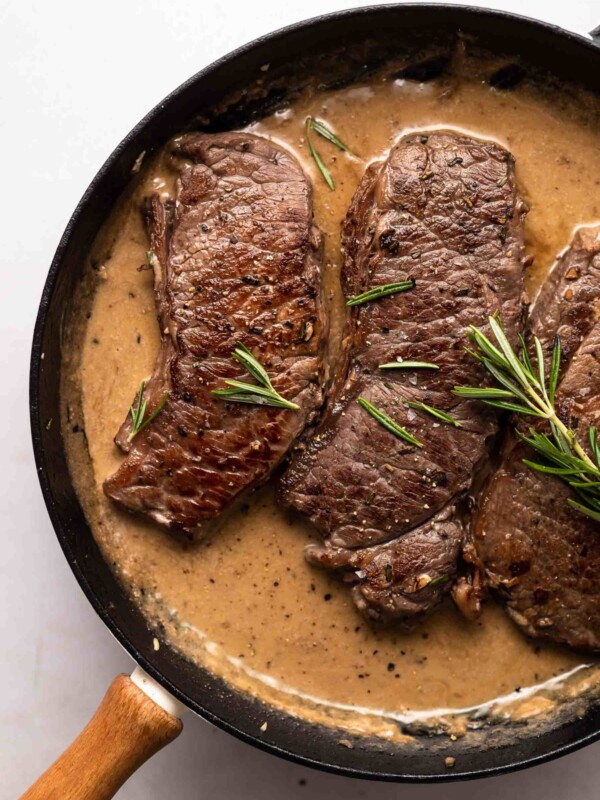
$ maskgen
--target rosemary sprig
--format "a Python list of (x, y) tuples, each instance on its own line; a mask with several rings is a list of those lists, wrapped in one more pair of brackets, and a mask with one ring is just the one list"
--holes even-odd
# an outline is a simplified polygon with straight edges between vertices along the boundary
[(294, 410), (300, 409), (298, 405), (285, 399), (275, 390), (265, 369), (249, 350), (243, 344), (239, 343), (231, 355), (258, 381), (258, 385), (230, 379), (225, 380), (225, 384), (232, 388), (220, 390), (212, 390), (212, 394), (222, 398), (228, 402), (235, 402), (248, 404), (269, 406)]
[(147, 400), (143, 399), (145, 385), (145, 381), (141, 381), (136, 403), (130, 407), (130, 412), (132, 424), (130, 433), (126, 441), (131, 442), (136, 435), (151, 423), (164, 408), (169, 400), (169, 394), (166, 392), (161, 400), (154, 410), (149, 416), (146, 416), (147, 408)]
[(415, 446), (421, 447), (424, 445), (418, 440), (403, 427), (398, 424), (389, 416), (377, 408), (363, 397), (359, 397), (358, 402), (367, 412), (385, 428), (396, 436)]
[(405, 360), (403, 361), (398, 361), (381, 364), (379, 366), (380, 369), (430, 369), (439, 370), (439, 366), (430, 362), (426, 362)]
[(476, 326), (470, 326), (467, 335), (475, 349), (467, 351), (480, 361), (495, 380), (497, 387), (455, 387), (454, 393), (460, 397), (480, 400), (493, 407), (546, 420), (550, 429), (549, 435), (530, 428), (528, 437), (518, 432), (519, 437), (525, 442), (542, 458), (542, 462), (523, 460), (529, 468), (542, 473), (555, 475), (569, 485), (578, 496), (579, 500), (569, 498), (568, 503), (577, 511), (600, 522), (600, 449), (597, 430), (593, 425), (588, 430), (590, 456), (585, 450), (575, 431), (560, 419), (554, 406), (560, 368), (561, 346), (558, 336), (554, 341), (548, 373), (545, 367), (543, 348), (539, 339), (534, 336), (535, 365), (521, 336), (522, 356), (518, 357), (504, 333), (500, 320), (490, 316), (489, 323), (495, 343)]
[(351, 152), (347, 146), (330, 129), (325, 126), (325, 124), (311, 117), (309, 117), (312, 130), (313, 130), (321, 136), (336, 146), (339, 150), (350, 153)]
[(306, 138), (310, 153), (329, 188), (333, 191), (335, 190), (335, 184), (330, 172), (322, 160), (318, 152), (311, 141), (310, 133), (312, 126), (312, 118), (308, 117), (306, 121), (305, 132)]
[(346, 303), (347, 308), (356, 306), (401, 292), (405, 292), (411, 290), (415, 287), (416, 283), (412, 277), (407, 280), (376, 286), (360, 294), (350, 298)]
[(421, 402), (411, 401), (405, 400), (404, 403), (407, 407), (415, 409), (421, 410), (437, 418), (458, 428), (462, 428), (462, 424), (446, 412), (437, 408)]
[(315, 120), (312, 116), (308, 116), (306, 120), (305, 129), (306, 138), (310, 153), (327, 184), (331, 190), (335, 190), (335, 184), (330, 172), (325, 165), (313, 144), (311, 138), (311, 131), (313, 131), (330, 142), (338, 149), (345, 152), (350, 153), (349, 148), (328, 128), (322, 122)]
[(341, 150), (345, 153), (350, 153), (350, 148), (342, 142), (340, 138), (322, 122), (321, 122), (313, 117), (309, 117), (311, 127), (315, 133), (317, 133), (329, 142), (337, 147), (338, 150)]

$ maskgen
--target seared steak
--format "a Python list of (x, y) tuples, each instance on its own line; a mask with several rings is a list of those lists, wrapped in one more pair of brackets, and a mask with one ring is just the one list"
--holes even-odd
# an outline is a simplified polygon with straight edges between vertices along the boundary
[[(522, 458), (532, 458), (532, 451), (512, 431), (508, 435), (500, 468), (493, 475), (474, 526), (474, 541), (489, 583), (505, 601), (508, 614), (527, 635), (582, 648), (600, 649), (600, 524), (578, 513), (566, 503), (573, 494), (568, 486), (556, 477), (532, 471), (522, 463)], [(561, 418), (580, 431), (582, 441), (586, 441), (589, 425), (598, 425), (600, 414), (600, 227), (578, 230), (569, 250), (558, 260), (532, 308), (530, 319), (530, 331), (539, 337), (548, 358), (556, 335), (560, 335), (563, 355), (561, 376), (556, 401)], [(521, 418), (516, 422), (525, 432), (531, 424), (531, 418)]]
[[(224, 510), (241, 493), (267, 479), (322, 402), (323, 356), (326, 328), (321, 293), (320, 267), (321, 259), (320, 235), (313, 223), (311, 187), (296, 159), (267, 139), (244, 133), (186, 135), (175, 140), (170, 151), (180, 173), (175, 207), (164, 203), (156, 196), (152, 198), (149, 225), (162, 343), (155, 369), (145, 391), (149, 414), (167, 392), (168, 404), (155, 420), (128, 444), (131, 420), (127, 420), (115, 440), (128, 454), (118, 471), (105, 482), (105, 494), (132, 510), (142, 512), (165, 525), (196, 533)], [(229, 403), (211, 394), (212, 389), (225, 388), (224, 379), (254, 380), (230, 355), (239, 341), (250, 349), (267, 370), (277, 392), (301, 406), (299, 411)]]
[[(522, 222), (525, 210), (517, 192), (512, 156), (497, 144), (453, 133), (409, 134), (394, 147), (386, 161), (369, 166), (343, 225), (344, 285), (348, 297), (371, 287), (414, 277), (415, 289), (362, 305), (351, 313), (346, 344), (348, 368), (336, 387), (325, 418), (314, 437), (295, 456), (281, 483), (281, 501), (307, 515), (326, 542), (308, 547), (308, 560), (329, 569), (341, 570), (355, 585), (352, 592), (357, 606), (375, 621), (399, 620), (408, 628), (415, 624), (453, 585), (464, 529), (454, 505), (470, 486), (475, 468), (486, 458), (486, 440), (497, 431), (496, 414), (476, 402), (457, 399), (451, 391), (458, 384), (478, 384), (485, 379), (479, 363), (464, 352), (467, 325), (486, 326), (488, 315), (501, 312), (508, 334), (514, 341), (520, 324), (522, 301)], [(419, 449), (387, 431), (357, 403), (361, 395), (423, 442)], [(462, 425), (458, 428), (404, 405), (405, 400), (422, 402), (450, 413)], [(440, 370), (380, 370), (379, 365), (401, 359), (434, 362)]]

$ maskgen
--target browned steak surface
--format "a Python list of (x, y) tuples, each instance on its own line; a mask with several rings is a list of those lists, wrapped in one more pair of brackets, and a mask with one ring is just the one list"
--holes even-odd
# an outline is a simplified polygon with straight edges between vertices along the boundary
[[(169, 403), (150, 425), (128, 443), (129, 418), (115, 440), (128, 453), (119, 470), (105, 482), (105, 494), (132, 510), (144, 513), (165, 525), (195, 532), (218, 515), (242, 492), (268, 478), (322, 401), (323, 353), (326, 331), (320, 281), (321, 237), (313, 222), (311, 187), (296, 159), (265, 138), (243, 133), (185, 135), (171, 145), (173, 162), (179, 172), (176, 204), (169, 206), (156, 197), (151, 200), (150, 237), (154, 260), (157, 307), (163, 341), (154, 371), (145, 392), (150, 412), (167, 391)], [(300, 406), (300, 411), (227, 403), (210, 393), (230, 378), (253, 382), (251, 376), (230, 356), (239, 341), (249, 348), (267, 370), (276, 390)]]
[[(457, 399), (451, 391), (458, 384), (478, 384), (485, 379), (478, 363), (464, 352), (465, 330), (470, 323), (486, 327), (488, 316), (499, 310), (509, 336), (514, 340), (520, 323), (522, 300), (522, 220), (525, 210), (517, 192), (512, 156), (497, 144), (453, 133), (409, 134), (394, 147), (386, 161), (370, 165), (358, 190), (343, 226), (345, 292), (349, 297), (377, 285), (415, 278), (415, 289), (360, 306), (351, 314), (346, 345), (348, 363), (345, 379), (337, 384), (326, 418), (313, 438), (295, 456), (281, 483), (281, 501), (308, 515), (325, 541), (308, 549), (310, 561), (345, 572), (346, 579), (355, 581), (354, 598), (368, 616), (378, 620), (400, 619), (408, 628), (452, 586), (464, 529), (454, 510), (455, 501), (470, 487), (474, 470), (486, 456), (486, 440), (497, 431), (496, 415), (477, 402)], [(420, 448), (406, 443), (382, 427), (356, 402), (361, 395), (423, 442)], [(462, 425), (460, 429), (405, 406), (404, 400), (423, 402), (448, 412)], [(434, 362), (439, 370), (381, 370), (378, 365), (400, 359)]]
[[(504, 598), (509, 615), (527, 635), (582, 648), (600, 649), (600, 524), (574, 511), (566, 502), (573, 495), (568, 486), (555, 477), (530, 470), (521, 461), (532, 456), (531, 451), (511, 431), (505, 444), (502, 463), (490, 482), (474, 527), (474, 539), (479, 556), (485, 566), (487, 582)], [(530, 319), (531, 332), (541, 339), (548, 357), (556, 334), (561, 338), (563, 357), (557, 404), (561, 418), (577, 429), (586, 441), (589, 425), (598, 425), (600, 418), (600, 231), (599, 227), (578, 230), (570, 248), (557, 262), (532, 308)], [(532, 421), (520, 418), (519, 427), (526, 430)]]

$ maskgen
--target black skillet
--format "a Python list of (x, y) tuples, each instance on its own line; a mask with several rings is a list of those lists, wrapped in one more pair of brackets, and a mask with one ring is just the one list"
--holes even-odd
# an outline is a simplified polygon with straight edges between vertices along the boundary
[[(61, 325), (88, 251), (102, 221), (130, 181), (138, 154), (156, 150), (175, 132), (192, 127), (232, 129), (271, 111), (291, 97), (307, 72), (319, 65), (327, 83), (340, 86), (362, 77), (392, 53), (410, 52), (412, 61), (407, 77), (423, 81), (437, 76), (447, 65), (443, 47), (455, 40), (459, 31), (476, 46), (508, 56), (507, 65), (491, 78), (499, 91), (510, 91), (526, 74), (544, 82), (569, 81), (600, 94), (600, 43), (543, 23), (504, 13), (464, 7), (418, 4), (364, 8), (321, 17), (280, 30), (241, 48), (198, 73), (153, 109), (117, 147), (90, 185), (69, 222), (52, 263), (41, 301), (34, 337), (31, 364), (31, 421), (35, 456), (42, 490), (56, 534), (77, 580), (102, 620), (145, 672), (189, 709), (255, 746), (298, 762), (345, 775), (394, 781), (430, 781), (466, 779), (517, 769), (559, 756), (600, 738), (600, 707), (590, 708), (582, 718), (573, 711), (556, 719), (552, 727), (535, 734), (526, 727), (482, 726), (454, 744), (451, 752), (457, 761), (451, 770), (444, 762), (449, 742), (439, 737), (417, 738), (415, 745), (401, 746), (355, 738), (351, 749), (340, 745), (341, 733), (283, 714), (229, 687), (214, 675), (198, 669), (164, 644), (155, 653), (147, 624), (103, 560), (84, 517), (69, 476), (59, 424), (47, 426), (48, 419), (59, 420), (59, 374), (61, 366)], [(76, 771), (82, 768), (80, 749), (87, 755), (86, 781), (103, 781), (103, 789), (87, 795), (69, 792), (70, 784), (62, 782), (60, 797), (108, 798), (138, 765), (179, 731), (178, 724), (123, 678), (100, 710), (100, 720), (110, 727), (110, 736), (97, 742), (98, 730), (88, 731), (67, 754), (67, 767)], [(42, 789), (34, 787), (28, 797), (46, 797), (58, 772), (49, 770)], [(440, 43), (440, 55), (419, 62), (419, 53), (432, 41)], [(119, 749), (119, 730), (130, 751), (126, 759)], [(257, 91), (256, 78), (268, 76)], [(151, 723), (153, 707), (160, 718)], [(61, 761), (63, 782), (68, 772)]]

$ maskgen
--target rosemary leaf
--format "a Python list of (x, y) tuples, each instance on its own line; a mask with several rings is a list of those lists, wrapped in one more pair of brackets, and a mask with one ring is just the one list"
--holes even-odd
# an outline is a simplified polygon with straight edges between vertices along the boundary
[(510, 366), (514, 378), (523, 386), (527, 386), (528, 382), (521, 363), (516, 355), (505, 334), (501, 324), (496, 318), (490, 316), (489, 323), (491, 328), (497, 341), (498, 342), (506, 360)]
[(532, 379), (536, 379), (534, 368), (529, 355), (527, 351), (526, 343), (524, 338), (522, 334), (519, 334), (519, 342), (520, 342), (523, 361), (527, 369), (529, 375)]
[(470, 326), (467, 335), (471, 342), (477, 346), (482, 352), (483, 357), (488, 359), (490, 362), (503, 369), (507, 369), (509, 365), (506, 359), (502, 354), (482, 332), (474, 326)]
[(446, 575), (440, 575), (430, 581), (424, 588), (433, 587), (437, 585), (444, 584), (450, 580), (450, 576)]
[(238, 342), (236, 348), (233, 353), (233, 357), (262, 385), (269, 389), (273, 390), (272, 384), (266, 371), (257, 359), (253, 355), (250, 350), (241, 343)]
[(495, 408), (531, 415), (543, 418), (543, 414), (536, 412), (528, 407), (515, 403), (503, 401), (492, 401), (486, 403)]
[(423, 447), (422, 443), (385, 413), (378, 409), (363, 397), (359, 397), (358, 402), (367, 412), (385, 428), (399, 438), (418, 447)]
[(456, 386), (453, 390), (453, 394), (469, 399), (479, 399), (488, 402), (494, 400), (513, 397), (512, 393), (504, 389), (489, 387), (478, 387)]
[[(551, 361), (549, 385), (548, 395), (551, 404), (554, 405), (555, 400), (555, 396), (560, 368), (561, 354), (561, 344), (559, 336), (555, 337)], [(600, 459), (596, 458), (597, 462)]]
[(600, 511), (592, 509), (587, 506), (576, 501), (569, 497), (568, 502), (571, 507), (594, 520), (600, 522)]
[[(542, 473), (562, 476), (571, 475), (578, 475), (580, 471), (576, 468), (556, 467), (552, 467), (528, 460), (529, 459), (523, 459), (523, 463), (531, 469)], [(589, 485), (586, 483), (581, 481), (581, 485)], [(575, 486), (575, 483), (571, 484)]]
[(403, 361), (398, 361), (381, 364), (379, 366), (380, 369), (430, 369), (439, 370), (439, 366), (430, 362), (426, 362), (405, 360)]
[(493, 376), (496, 380), (499, 383), (515, 397), (521, 400), (523, 403), (528, 404), (529, 400), (522, 390), (517, 385), (513, 380), (512, 382), (505, 372), (494, 365), (495, 364), (486, 363), (485, 365), (487, 369)]
[(446, 412), (421, 402), (418, 402), (405, 400), (404, 403), (407, 407), (415, 409), (421, 410), (445, 422), (453, 425), (458, 428), (462, 428), (463, 427), (461, 423)]
[(374, 287), (356, 296), (351, 298), (346, 302), (346, 306), (351, 307), (357, 306), (375, 300), (392, 295), (397, 293), (404, 292), (411, 290), (415, 287), (416, 283), (414, 279), (410, 278), (407, 280), (385, 284)]
[(598, 441), (597, 429), (595, 426), (591, 426), (588, 433), (591, 451), (592, 451), (596, 463), (600, 464), (600, 445)]
[(143, 397), (145, 386), (145, 382), (146, 381), (142, 380), (140, 386), (137, 399), (137, 407), (131, 406), (130, 411), (133, 424), (134, 428), (137, 424), (137, 421), (143, 419), (147, 403), (143, 401)]
[(469, 355), (477, 360), (481, 363), (484, 363), (485, 361), (484, 357), (478, 353), (471, 349), (465, 346), (463, 346), (463, 350)]
[[(534, 346), (536, 351), (536, 355), (538, 370), (538, 385), (540, 388), (545, 386), (545, 370), (543, 349), (540, 341), (536, 335), (534, 338)], [(523, 352), (526, 353), (526, 346), (523, 342)]]
[(570, 436), (556, 424), (556, 420), (550, 420), (549, 422), (554, 440), (558, 445), (561, 451), (565, 454), (570, 455), (571, 453), (571, 448), (573, 437)]

